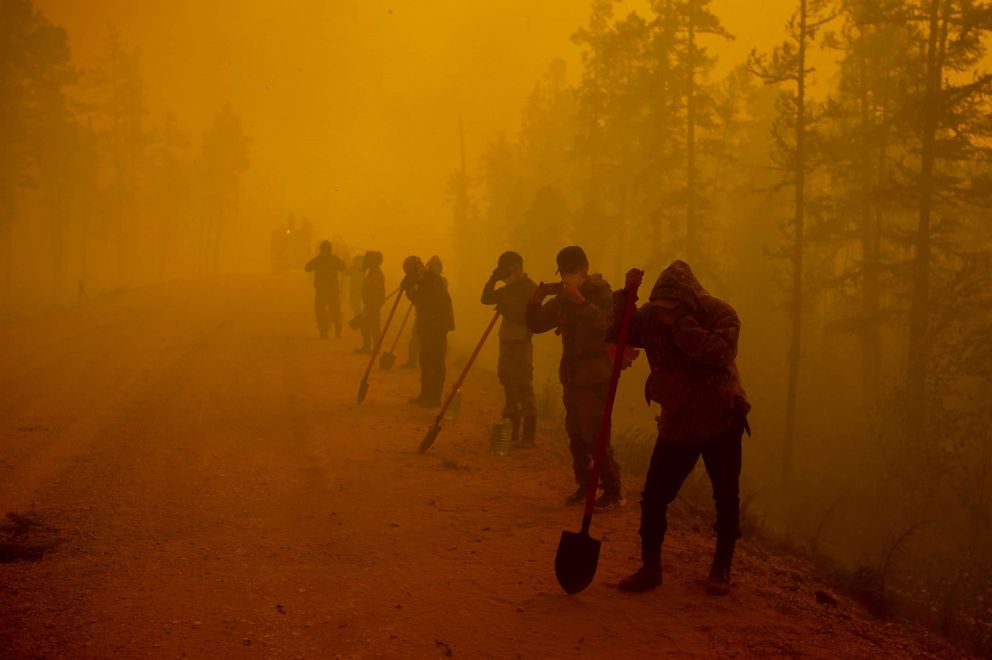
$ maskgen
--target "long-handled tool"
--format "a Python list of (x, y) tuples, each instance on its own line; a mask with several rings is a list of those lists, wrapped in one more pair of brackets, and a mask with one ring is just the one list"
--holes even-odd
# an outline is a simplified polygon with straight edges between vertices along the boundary
[(389, 350), (382, 353), (380, 357), (379, 366), (381, 370), (388, 371), (392, 369), (395, 363), (395, 351), (402, 336), (408, 321), (414, 308), (413, 304), (411, 303), (403, 319), (398, 332)]
[(499, 312), (496, 312), (486, 328), (483, 334), (442, 406), (432, 425), (428, 430), (421, 442), (418, 450), (420, 454), (424, 454), (433, 444), (441, 430), (440, 423), (464, 381), (470, 369), (499, 318)]
[(357, 403), (360, 404), (365, 400), (369, 387), (368, 378), (375, 362), (396, 311), (402, 298), (402, 294), (397, 295), (386, 321), (375, 344), (373, 351), (359, 387), (357, 398)]
[(589, 477), (581, 529), (578, 533), (566, 531), (562, 532), (555, 559), (555, 573), (559, 583), (567, 594), (575, 594), (586, 588), (592, 581), (595, 575), (602, 541), (589, 537), (589, 529), (594, 508), (599, 476), (611, 425), (611, 418), (620, 374), (623, 367), (630, 326), (636, 302), (636, 288), (630, 287), (628, 291), (603, 413), (599, 426), (595, 456)]
[[(348, 323), (349, 327), (355, 330), (360, 329), (364, 321), (364, 310), (358, 312)], [(384, 298), (383, 302), (386, 302), (395, 295), (400, 292), (400, 286)]]

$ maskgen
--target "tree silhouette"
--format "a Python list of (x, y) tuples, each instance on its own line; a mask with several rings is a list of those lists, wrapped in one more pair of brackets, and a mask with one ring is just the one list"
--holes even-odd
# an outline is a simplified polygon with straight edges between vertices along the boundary
[(827, 0), (799, 0), (798, 8), (787, 25), (788, 39), (767, 57), (752, 50), (749, 65), (754, 74), (769, 84), (786, 84), (793, 86), (780, 96), (777, 122), (773, 129), (774, 150), (772, 159), (786, 174), (785, 184), (794, 187), (794, 211), (791, 223), (791, 246), (788, 253), (791, 269), (791, 280), (789, 305), (791, 340), (787, 361), (786, 418), (783, 447), (782, 474), (790, 478), (793, 470), (793, 448), (795, 440), (802, 341), (802, 323), (804, 284), (804, 265), (806, 246), (807, 177), (813, 163), (811, 148), (812, 129), (817, 120), (813, 104), (807, 96), (812, 69), (808, 63), (808, 50), (823, 26), (834, 17), (826, 14)]

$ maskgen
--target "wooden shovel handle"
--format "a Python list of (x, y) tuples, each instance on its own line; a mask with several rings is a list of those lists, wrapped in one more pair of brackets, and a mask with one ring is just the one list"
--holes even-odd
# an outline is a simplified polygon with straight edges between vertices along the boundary
[(401, 323), (399, 330), (393, 343), (390, 348), (389, 353), (394, 354), (406, 325), (414, 308), (412, 301)]
[(464, 381), (469, 371), (494, 327), (500, 315), (501, 314), (497, 311), (492, 318), (468, 360), (466, 364), (443, 404), (434, 422), (434, 426), (438, 426), (454, 398)]
[(398, 295), (395, 300), (388, 316), (385, 324), (380, 333), (375, 345), (367, 367), (363, 377), (363, 381), (367, 380), (370, 374), (376, 359), (381, 349), (386, 333), (390, 326), (403, 295)]

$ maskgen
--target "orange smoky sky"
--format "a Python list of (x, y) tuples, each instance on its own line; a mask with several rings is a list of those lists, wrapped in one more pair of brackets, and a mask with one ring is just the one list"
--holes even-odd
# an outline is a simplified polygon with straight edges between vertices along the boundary
[[(458, 121), (463, 121), (468, 164), (473, 167), (485, 143), (501, 131), (514, 135), (524, 100), (553, 58), (565, 60), (571, 80), (577, 77), (581, 56), (569, 37), (586, 22), (591, 4), (576, 0), (554, 2), (434, 0), (293, 1), (191, 0), (40, 0), (39, 9), (68, 32), (75, 60), (85, 70), (99, 60), (110, 24), (119, 29), (126, 44), (140, 48), (149, 123), (172, 112), (195, 144), (215, 112), (228, 102), (242, 118), (253, 142), (249, 188), (277, 223), (290, 211), (311, 218), (320, 233), (342, 234), (355, 244), (405, 250), (446, 242), (450, 215), (444, 186), (459, 163)], [(773, 0), (757, 16), (751, 3), (717, 0), (714, 9), (737, 39), (711, 45), (721, 58), (718, 73), (743, 60), (754, 45), (767, 47), (779, 41), (791, 4)], [(637, 8), (640, 3), (619, 3), (618, 14)]]

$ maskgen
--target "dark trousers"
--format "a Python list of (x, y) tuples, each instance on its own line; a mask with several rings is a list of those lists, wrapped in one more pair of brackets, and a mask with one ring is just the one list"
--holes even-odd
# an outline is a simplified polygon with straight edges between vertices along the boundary
[(415, 329), (411, 334), (408, 345), (408, 357), (407, 364), (412, 367), (416, 367), (419, 360), (420, 345), (419, 336)]
[(315, 289), (315, 312), (318, 329), (322, 337), (326, 337), (332, 324), (335, 328), (336, 336), (340, 338), (341, 332), (341, 316), (339, 296), (337, 292), (321, 289)]
[(660, 437), (656, 442), (642, 495), (640, 532), (644, 562), (657, 562), (667, 527), (667, 507), (675, 499), (682, 485), (701, 456), (712, 485), (717, 517), (716, 527), (718, 542), (731, 545), (740, 537), (739, 520), (739, 480), (742, 463), (742, 427), (737, 426), (703, 444), (682, 444)]
[[(573, 470), (576, 481), (580, 486), (588, 485), (590, 471), (593, 465), (600, 423), (605, 403), (607, 384), (578, 386), (566, 384), (563, 388), (563, 396), (566, 412), (565, 424), (573, 463)], [(621, 486), (619, 466), (614, 459), (614, 451), (608, 435), (600, 475), (604, 491), (619, 494)]]
[(363, 311), (362, 321), (363, 348), (373, 351), (381, 333), (381, 308), (368, 308)]
[(422, 332), (418, 331), (419, 341), (419, 358), (421, 373), (421, 398), (431, 402), (437, 402), (441, 400), (446, 376), (446, 364), (447, 332)]
[(517, 419), (536, 416), (536, 405), (533, 387), (533, 346), (530, 341), (500, 342), (497, 373), (505, 394), (505, 403), (502, 416), (511, 419)]

